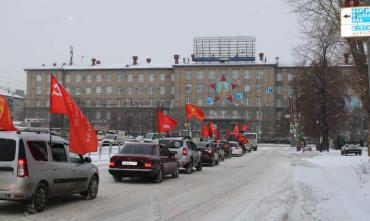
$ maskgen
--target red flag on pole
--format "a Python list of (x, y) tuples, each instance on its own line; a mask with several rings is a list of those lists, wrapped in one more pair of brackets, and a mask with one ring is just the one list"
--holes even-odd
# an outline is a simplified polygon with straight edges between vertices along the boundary
[(200, 108), (192, 104), (186, 104), (185, 108), (186, 110), (186, 115), (187, 119), (191, 119), (192, 117), (196, 117), (198, 119), (202, 121), (204, 120), (204, 114)]
[(230, 138), (229, 137), (231, 133), (229, 129), (230, 128), (226, 128), (226, 138)]
[(245, 133), (246, 132), (249, 130), (249, 126), (246, 124), (245, 123), (242, 127), (242, 129)]
[[(84, 155), (90, 152), (96, 152), (98, 145), (97, 139), (97, 135), (95, 130), (91, 124), (70, 96), (68, 92), (58, 82), (52, 74), (51, 80), (50, 113), (60, 113), (68, 115), (69, 119), (69, 128), (70, 126), (69, 135), (70, 141), (69, 146), (69, 150), (74, 153)], [(55, 90), (55, 93), (51, 92)]]
[(208, 137), (209, 137), (209, 131), (206, 125), (203, 123), (202, 128), (202, 138), (205, 139)]
[(0, 131), (16, 131), (18, 130), (14, 127), (12, 119), (11, 114), (7, 100), (8, 99), (4, 96), (0, 95)]
[(238, 136), (239, 132), (239, 127), (237, 123), (234, 127), (234, 128), (233, 132), (235, 136)]
[(216, 134), (215, 133), (216, 128), (215, 124), (211, 121), (209, 124), (209, 136), (212, 137)]
[(216, 129), (216, 140), (217, 142), (221, 140), (220, 133), (219, 129)]
[(167, 115), (166, 115), (161, 111), (158, 110), (158, 133), (164, 132), (168, 132), (172, 130), (173, 128), (177, 123), (177, 121), (176, 121)]

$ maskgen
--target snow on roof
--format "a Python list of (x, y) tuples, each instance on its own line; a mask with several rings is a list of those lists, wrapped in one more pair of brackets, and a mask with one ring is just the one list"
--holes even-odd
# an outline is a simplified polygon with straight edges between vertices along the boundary
[(11, 97), (16, 98), (23, 99), (25, 98), (14, 94), (12, 94), (6, 91), (7, 90), (0, 89), (0, 95), (6, 96), (7, 97)]
[(94, 65), (86, 64), (64, 65), (50, 66), (45, 66), (31, 67), (24, 69), (27, 70), (108, 70), (113, 69), (111, 70), (120, 69), (172, 69), (172, 65), (170, 65), (166, 64), (166, 65), (148, 63), (140, 64), (140, 63), (136, 65), (130, 64), (98, 64)]

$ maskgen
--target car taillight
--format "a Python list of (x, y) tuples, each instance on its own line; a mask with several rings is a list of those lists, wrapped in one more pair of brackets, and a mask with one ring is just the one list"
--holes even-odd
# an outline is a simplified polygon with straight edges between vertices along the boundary
[(144, 163), (144, 168), (152, 168), (152, 162), (150, 161), (148, 161)]
[(187, 154), (187, 149), (184, 147), (182, 150), (182, 155), (186, 156)]
[(206, 152), (210, 154), (212, 154), (213, 151), (210, 149), (209, 148)]
[(115, 161), (111, 161), (110, 160), (109, 165), (110, 168), (115, 167), (116, 163), (115, 165)]
[(20, 177), (28, 177), (29, 175), (28, 171), (27, 160), (23, 158), (19, 158), (18, 161), (18, 165), (17, 176)]

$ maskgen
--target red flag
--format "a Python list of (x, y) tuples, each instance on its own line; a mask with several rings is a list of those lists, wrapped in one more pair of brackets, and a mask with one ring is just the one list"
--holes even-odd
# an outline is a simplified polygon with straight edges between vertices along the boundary
[[(69, 119), (69, 136), (70, 140), (69, 145), (69, 150), (74, 153), (84, 155), (90, 152), (96, 152), (98, 145), (97, 139), (97, 135), (95, 130), (91, 124), (70, 96), (68, 92), (59, 84), (52, 75), (51, 87), (53, 90), (57, 88), (60, 90), (60, 93), (51, 93), (50, 102), (53, 107), (54, 108), (50, 108), (51, 113), (64, 113), (68, 115)], [(63, 100), (63, 102), (60, 98), (60, 94)], [(61, 109), (56, 109), (59, 107)]]
[(0, 131), (16, 131), (18, 130), (14, 127), (12, 119), (11, 114), (7, 100), (8, 99), (4, 96), (0, 95)]
[(219, 129), (216, 129), (216, 140), (217, 142), (221, 140), (220, 133)]
[(186, 115), (187, 119), (192, 119), (190, 118), (195, 117), (202, 121), (204, 120), (204, 114), (200, 108), (192, 104), (186, 104), (185, 108), (186, 110)]
[(242, 129), (245, 133), (246, 132), (249, 130), (249, 126), (246, 124), (245, 123), (242, 127)]
[(52, 74), (51, 78), (50, 93), (50, 113), (67, 114), (67, 110), (63, 95), (60, 88), (59, 84), (55, 77)]
[(215, 130), (217, 129), (214, 123), (211, 121), (209, 124), (209, 136), (212, 137), (215, 135)]
[(158, 132), (168, 132), (172, 130), (173, 128), (177, 123), (177, 121), (176, 121), (167, 115), (165, 115), (162, 111), (158, 111)]
[(229, 129), (230, 128), (226, 128), (226, 138), (228, 138), (229, 137), (231, 133)]
[(202, 138), (205, 139), (208, 137), (209, 137), (209, 132), (207, 127), (203, 122), (202, 129)]
[(234, 128), (233, 132), (235, 136), (238, 136), (239, 132), (239, 128), (237, 123), (234, 127)]

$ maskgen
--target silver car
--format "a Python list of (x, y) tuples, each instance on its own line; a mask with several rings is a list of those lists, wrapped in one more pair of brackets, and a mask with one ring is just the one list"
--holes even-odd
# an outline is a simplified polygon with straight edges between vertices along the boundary
[(99, 175), (98, 168), (92, 164), (90, 158), (81, 156), (68, 151), (68, 143), (60, 137), (52, 136), (50, 146), (50, 134), (46, 133), (24, 132), (0, 132), (0, 200), (22, 201), (26, 203), (26, 211), (30, 213), (34, 213), (43, 211), (49, 196), (63, 194), (81, 194), (86, 200), (95, 199), (97, 195), (99, 182)]

